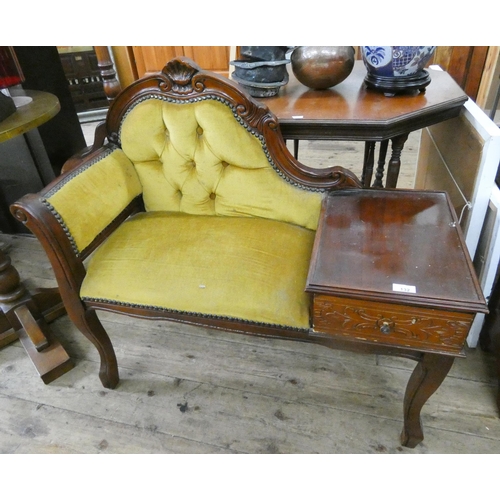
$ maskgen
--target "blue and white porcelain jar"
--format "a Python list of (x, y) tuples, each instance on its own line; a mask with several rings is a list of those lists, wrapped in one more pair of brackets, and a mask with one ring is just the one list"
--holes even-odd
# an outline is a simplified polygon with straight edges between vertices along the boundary
[(384, 77), (401, 77), (414, 75), (423, 69), (432, 56), (435, 50), (436, 46), (362, 46), (362, 55), (364, 63), (367, 69), (371, 74)]
[(436, 46), (362, 46), (361, 49), (363, 61), (367, 69), (368, 76), (365, 80), (368, 85), (373, 87), (403, 89), (407, 87), (411, 88), (415, 87), (425, 87), (430, 81), (428, 73), (424, 68), (434, 53)]

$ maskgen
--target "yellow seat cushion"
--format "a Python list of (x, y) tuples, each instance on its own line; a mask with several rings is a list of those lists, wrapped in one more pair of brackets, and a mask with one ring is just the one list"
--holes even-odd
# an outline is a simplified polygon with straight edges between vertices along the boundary
[(309, 327), (309, 296), (304, 290), (315, 232), (292, 224), (256, 217), (223, 217), (185, 214), (177, 212), (149, 212), (136, 215), (121, 225), (99, 249), (91, 256), (81, 291), (81, 298), (161, 308), (169, 310), (232, 318), (261, 323), (304, 329)]

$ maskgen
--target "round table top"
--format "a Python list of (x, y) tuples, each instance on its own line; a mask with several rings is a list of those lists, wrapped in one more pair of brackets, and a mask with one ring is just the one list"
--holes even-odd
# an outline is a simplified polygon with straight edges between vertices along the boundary
[(12, 97), (28, 97), (32, 99), (29, 103), (23, 105), (17, 108), (16, 112), (0, 122), (0, 142), (6, 141), (12, 138), (25, 133), (43, 124), (56, 115), (60, 109), (60, 104), (58, 98), (54, 95), (46, 92), (31, 90), (24, 90), (20, 91), (11, 91)]

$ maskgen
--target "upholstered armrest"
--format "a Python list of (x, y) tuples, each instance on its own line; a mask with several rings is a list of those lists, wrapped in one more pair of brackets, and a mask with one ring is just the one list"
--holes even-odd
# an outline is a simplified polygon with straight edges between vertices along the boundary
[(39, 193), (26, 195), (10, 207), (14, 216), (28, 227), (41, 241), (55, 269), (63, 272), (59, 275), (66, 275), (69, 268), (81, 270), (76, 273), (83, 279), (84, 272), (83, 259), (122, 221), (129, 215), (138, 211), (141, 204), (140, 197), (142, 188), (131, 162), (120, 149), (110, 146), (102, 149), (74, 168), (59, 177)]
[(136, 197), (141, 194), (142, 188), (134, 168), (132, 164), (121, 149), (109, 147), (101, 150), (100, 154), (64, 175), (48, 189), (41, 193), (41, 200), (55, 216), (58, 221), (64, 228), (74, 247), (76, 253), (82, 253), (93, 242), (97, 235), (104, 231)]

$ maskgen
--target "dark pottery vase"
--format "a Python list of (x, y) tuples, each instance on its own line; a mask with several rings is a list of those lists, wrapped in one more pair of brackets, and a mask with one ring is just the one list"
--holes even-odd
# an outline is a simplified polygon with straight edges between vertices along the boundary
[(231, 63), (236, 67), (233, 76), (237, 76), (240, 80), (244, 80), (250, 82), (268, 83), (275, 82), (280, 82), (284, 80), (287, 75), (287, 70), (286, 65), (289, 61), (285, 60), (269, 61), (254, 61), (250, 62), (242, 60), (236, 60)]
[(232, 61), (231, 62), (235, 69), (231, 76), (236, 82), (242, 86), (254, 97), (271, 97), (279, 93), (280, 88), (288, 83), (289, 77), (286, 66), (290, 61), (286, 58), (287, 46), (242, 46), (240, 50), (241, 59)]
[(355, 60), (355, 52), (353, 47), (349, 46), (299, 46), (291, 53), (291, 62), (292, 70), (297, 79), (304, 85), (313, 89), (321, 90), (332, 87), (342, 82), (349, 76), (353, 69)]

